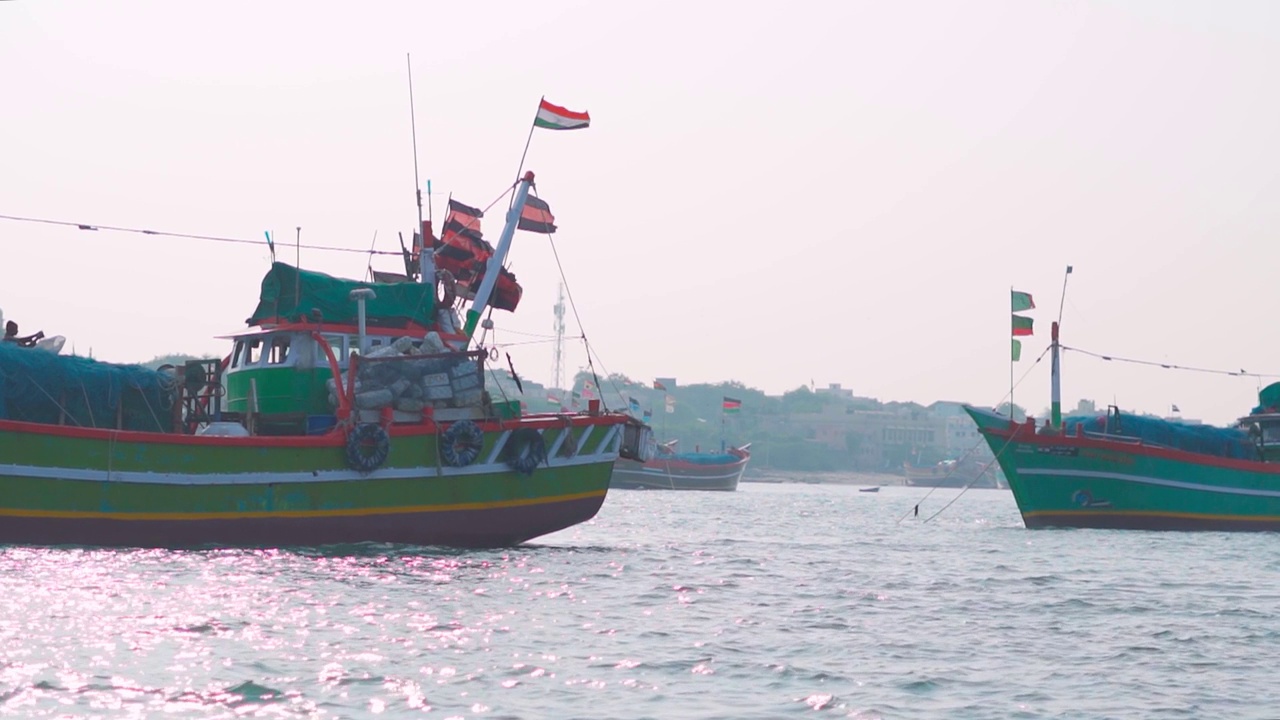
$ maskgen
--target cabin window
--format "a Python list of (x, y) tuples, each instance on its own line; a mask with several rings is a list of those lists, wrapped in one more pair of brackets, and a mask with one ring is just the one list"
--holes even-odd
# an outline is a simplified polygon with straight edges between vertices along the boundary
[(1263, 439), (1264, 443), (1270, 444), (1275, 443), (1280, 443), (1280, 425), (1269, 424), (1262, 426)]
[(243, 362), (243, 357), (245, 349), (243, 341), (237, 340), (234, 344), (234, 348), (232, 354), (231, 368), (238, 368)]
[(251, 366), (256, 365), (260, 359), (260, 353), (261, 339), (250, 339), (245, 341), (245, 366)]
[(323, 335), (324, 339), (330, 346), (332, 351), (339, 362), (342, 362), (346, 356), (345, 353), (345, 336), (339, 335)]
[(268, 362), (270, 365), (280, 365), (285, 363), (289, 356), (290, 346), (290, 339), (287, 337), (278, 337), (272, 340)]

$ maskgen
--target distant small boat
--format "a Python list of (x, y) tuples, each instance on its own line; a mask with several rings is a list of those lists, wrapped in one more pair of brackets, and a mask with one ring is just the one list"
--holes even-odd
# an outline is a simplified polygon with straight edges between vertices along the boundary
[(866, 493), (875, 493), (880, 491), (880, 486), (870, 486), (859, 488), (859, 492)]
[(720, 453), (697, 452), (689, 453), (675, 453), (676, 440), (658, 446), (654, 458), (646, 462), (620, 458), (614, 466), (610, 485), (611, 489), (659, 489), (684, 490), (735, 491), (750, 457), (750, 444), (735, 448), (731, 447)]

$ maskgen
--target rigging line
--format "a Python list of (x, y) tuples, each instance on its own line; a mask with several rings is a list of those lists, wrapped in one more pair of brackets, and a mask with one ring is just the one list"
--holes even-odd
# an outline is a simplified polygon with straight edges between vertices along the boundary
[[(979, 437), (978, 442), (974, 445), (956, 461), (955, 465), (952, 469), (940, 482), (944, 482), (951, 477), (965, 460), (976, 451), (979, 446), (986, 441), (983, 437)], [(913, 508), (905, 513), (898, 519), (897, 524), (899, 524), (909, 515), (918, 510), (919, 505), (923, 504), (933, 493), (943, 486), (939, 484), (931, 487), (927, 493), (914, 504)]]
[[(1027, 370), (1019, 377), (1011, 390), (1021, 385), (1028, 375), (1044, 358), (1051, 348), (1047, 346)], [(908, 515), (918, 511), (919, 506), (923, 503), (936, 491), (942, 486), (935, 485), (909, 510), (896, 522), (900, 524)], [(959, 464), (976, 450), (986, 440), (980, 437), (977, 443), (957, 462), (956, 466), (944, 479), (949, 478), (959, 468)], [(995, 404), (996, 409), (1009, 397), (1008, 393)], [(1013, 409), (1012, 404), (1009, 409), (1011, 422), (1013, 420)], [(982, 472), (978, 474), (979, 479), (986, 471), (986, 467)]]
[[(101, 225), (0, 214), (0, 220), (4, 220), (72, 227), (82, 230), (95, 231), (103, 230), (147, 235), (251, 245), (262, 245), (262, 241), (226, 237), (150, 230), (144, 229)], [(387, 251), (367, 251), (356, 248), (348, 248), (333, 246), (311, 245), (297, 245), (304, 249), (362, 254), (395, 255), (400, 253)]]
[[(1011, 389), (1011, 391), (1021, 385), (1027, 377), (1044, 358), (1049, 352), (1052, 346), (1047, 346), (1031, 365), (1017, 380)], [(1010, 398), (1010, 393), (1006, 393), (993, 407), (998, 408), (1000, 404)], [(1010, 417), (1012, 420), (1012, 403), (1010, 403)]]
[[(592, 361), (593, 353), (599, 361), (608, 378), (608, 372), (598, 354), (591, 345), (585, 334), (585, 330), (574, 300), (571, 289), (562, 265), (554, 239), (551, 233), (546, 233), (562, 281), (565, 287), (566, 296), (569, 302), (580, 331), (582, 340), (587, 353), (588, 366), (592, 371), (597, 388), (600, 388), (599, 380), (595, 373)], [(622, 394), (616, 382), (610, 378), (615, 393)], [(604, 402), (603, 393), (600, 399)], [(606, 412), (608, 407), (604, 405)]]
[(512, 342), (497, 342), (496, 339), (490, 347), (504, 348), (529, 345), (543, 344), (555, 342), (555, 338), (548, 338), (544, 339)]
[(377, 235), (377, 230), (375, 229), (369, 250), (369, 258), (367, 268), (367, 275), (371, 283), (373, 280), (373, 273), (372, 262)]
[[(580, 336), (586, 349), (588, 365), (592, 372), (597, 388), (601, 389), (598, 377), (595, 372), (592, 357), (593, 353), (600, 362), (608, 378), (608, 372), (603, 363), (588, 341), (575, 301), (554, 241), (552, 233), (544, 233), (547, 237), (553, 253), (561, 279), (565, 287), (566, 296), (569, 301), (581, 334)], [(611, 379), (610, 381), (616, 393), (621, 394), (616, 383)], [(605, 410), (608, 411), (608, 407), (604, 400), (602, 392), (600, 399)]]
[[(535, 333), (520, 331), (504, 328), (502, 332), (507, 333), (539, 338), (553, 339), (557, 336), (540, 333)], [(576, 335), (575, 337), (566, 338), (569, 339), (577, 339)]]
[(1012, 433), (1000, 449), (975, 478), (958, 493), (955, 497), (936, 512), (924, 520), (922, 524), (926, 524), (938, 516), (953, 504), (984, 475), (1010, 445), (1013, 439)]
[(1252, 373), (1242, 369), (1238, 371), (1229, 371), (1178, 365), (1170, 363), (1165, 363), (1127, 358), (1110, 355), (1105, 355), (1077, 348), (1060, 345), (1063, 350), (1068, 350), (1101, 359), (1105, 361), (1113, 361), (1187, 371), (1240, 377), (1269, 378), (1278, 378), (1280, 375)]

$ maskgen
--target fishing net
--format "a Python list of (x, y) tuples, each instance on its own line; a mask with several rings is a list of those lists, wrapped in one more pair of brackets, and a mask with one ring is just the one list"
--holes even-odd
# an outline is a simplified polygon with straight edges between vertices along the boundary
[(115, 428), (143, 431), (169, 432), (172, 428), (172, 410), (176, 385), (172, 375), (136, 365), (111, 364), (77, 356), (63, 356), (37, 349), (23, 348), (13, 343), (0, 343), (0, 419), (84, 427)]
[(1148, 444), (1195, 453), (1239, 459), (1258, 459), (1258, 450), (1243, 429), (1190, 424), (1127, 413), (1119, 413), (1112, 416), (1109, 423), (1106, 415), (1079, 415), (1066, 417), (1063, 425), (1070, 434), (1079, 422), (1086, 432), (1105, 433), (1136, 438)]

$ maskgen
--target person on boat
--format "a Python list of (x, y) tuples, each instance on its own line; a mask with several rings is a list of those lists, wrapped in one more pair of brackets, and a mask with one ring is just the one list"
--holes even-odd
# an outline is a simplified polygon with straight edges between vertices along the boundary
[(17, 344), (22, 347), (34, 347), (38, 341), (44, 338), (43, 332), (39, 331), (31, 336), (23, 337), (18, 337), (19, 327), (15, 321), (10, 320), (6, 322), (5, 329), (4, 342), (12, 342)]

